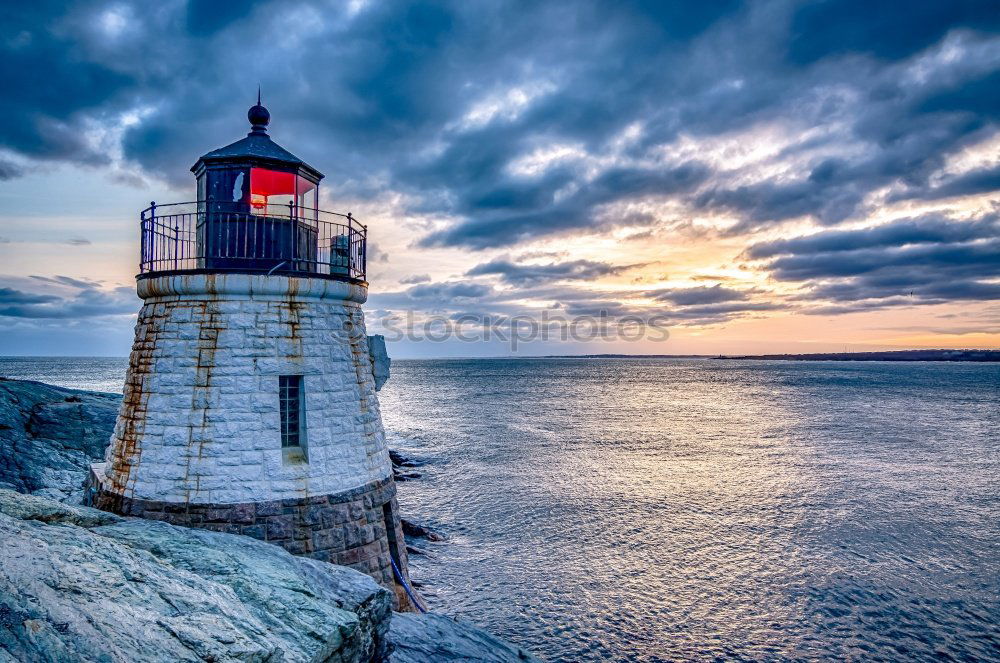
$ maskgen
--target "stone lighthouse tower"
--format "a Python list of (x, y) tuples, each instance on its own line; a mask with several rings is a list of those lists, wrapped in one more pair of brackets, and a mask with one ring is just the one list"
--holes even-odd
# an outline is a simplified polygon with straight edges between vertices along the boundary
[(247, 535), (283, 546), (289, 552), (349, 566), (367, 573), (396, 593), (400, 607), (409, 608), (406, 552), (400, 525), (391, 465), (379, 411), (371, 350), (360, 305), (366, 301), (366, 227), (347, 215), (317, 210), (321, 173), (273, 142), (267, 132), (270, 114), (259, 102), (247, 114), (253, 129), (244, 139), (203, 155), (192, 168), (198, 185), (196, 202), (151, 206), (141, 214), (141, 259), (136, 291), (144, 303), (138, 317), (120, 414), (104, 461), (91, 471), (89, 499), (101, 509), (178, 524)]

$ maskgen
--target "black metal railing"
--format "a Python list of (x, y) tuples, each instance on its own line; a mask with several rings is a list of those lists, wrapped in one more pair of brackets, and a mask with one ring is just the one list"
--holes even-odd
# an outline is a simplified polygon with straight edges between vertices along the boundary
[(141, 276), (166, 272), (191, 271), (298, 274), (364, 282), (366, 267), (366, 228), (349, 214), (342, 214), (290, 205), (261, 205), (205, 201), (162, 205), (152, 204), (141, 213)]

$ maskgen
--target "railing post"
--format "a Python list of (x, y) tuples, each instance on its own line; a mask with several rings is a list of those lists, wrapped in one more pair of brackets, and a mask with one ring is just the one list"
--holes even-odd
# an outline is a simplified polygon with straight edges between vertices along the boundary
[(155, 201), (150, 201), (150, 217), (149, 221), (150, 235), (149, 257), (152, 269), (156, 250), (155, 229), (156, 222), (155, 219), (156, 205)]
[(353, 237), (354, 233), (353, 223), (354, 223), (352, 212), (348, 211), (347, 216), (348, 223), (347, 226), (347, 259), (348, 257), (347, 272), (348, 276), (354, 276), (354, 271), (356, 271), (356, 265), (354, 265)]
[(140, 212), (140, 273), (145, 271), (146, 242), (145, 219), (146, 210)]
[(298, 260), (299, 254), (299, 248), (298, 225), (293, 213), (293, 202), (289, 201), (289, 223), (291, 224), (292, 232), (292, 246), (290, 267), (293, 272), (299, 270)]

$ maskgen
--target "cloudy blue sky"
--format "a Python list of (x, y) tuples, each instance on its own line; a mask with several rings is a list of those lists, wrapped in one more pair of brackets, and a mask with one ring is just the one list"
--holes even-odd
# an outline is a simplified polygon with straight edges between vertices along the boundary
[[(413, 318), (527, 314), (657, 316), (669, 324), (670, 339), (635, 343), (540, 343), (521, 351), (737, 352), (915, 347), (996, 347), (1000, 339), (1000, 14), (996, 1), (873, 2), (856, 0), (728, 2), (313, 2), (85, 1), (19, 3), (5, 9), (0, 46), (4, 114), (0, 129), (0, 354), (127, 354), (134, 317), (138, 211), (148, 203), (190, 200), (194, 194), (190, 167), (200, 154), (243, 136), (246, 110), (261, 85), (274, 139), (325, 173), (322, 207), (353, 212), (370, 226), (370, 326), (408, 311)], [(396, 356), (506, 354), (501, 344), (399, 342)]]

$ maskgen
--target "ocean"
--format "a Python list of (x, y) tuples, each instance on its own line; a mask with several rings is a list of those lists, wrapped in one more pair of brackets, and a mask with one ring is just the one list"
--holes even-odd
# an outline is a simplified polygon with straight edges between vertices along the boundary
[[(431, 608), (481, 626), (554, 662), (712, 660), (1000, 660), (1000, 364), (817, 362), (660, 359), (396, 360), (379, 400), (391, 447), (420, 463), (418, 477), (398, 484), (403, 516), (446, 534), (448, 541), (417, 543), (423, 554), (410, 554), (411, 573)], [(0, 359), (0, 375), (120, 393), (126, 361), (119, 359)]]

